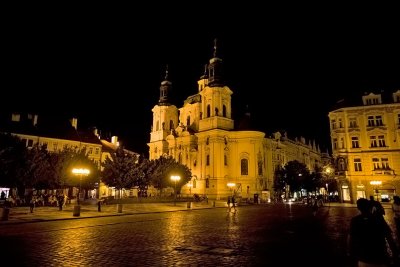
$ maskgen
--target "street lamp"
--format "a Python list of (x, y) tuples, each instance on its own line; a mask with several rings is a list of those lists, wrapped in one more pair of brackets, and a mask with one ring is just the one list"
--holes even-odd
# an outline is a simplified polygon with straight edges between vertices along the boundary
[(171, 178), (172, 181), (173, 179), (174, 183), (174, 206), (176, 206), (176, 182), (180, 180), (182, 178), (178, 175), (172, 175)]
[(236, 184), (232, 182), (228, 182), (230, 183), (227, 183), (227, 185), (230, 189), (232, 193), (233, 196), (233, 189), (236, 185)]
[(377, 187), (381, 185), (382, 183), (382, 181), (370, 181), (370, 183), (373, 187), (374, 185), (374, 196), (376, 193), (376, 199), (378, 202), (378, 194)]
[(90, 174), (90, 170), (89, 169), (79, 168), (74, 168), (72, 171), (73, 174), (78, 175), (79, 175), (80, 181), (78, 197), (77, 202), (79, 206), (80, 203), (80, 199), (79, 201), (80, 197), (81, 190), (82, 176), (84, 175), (88, 175)]

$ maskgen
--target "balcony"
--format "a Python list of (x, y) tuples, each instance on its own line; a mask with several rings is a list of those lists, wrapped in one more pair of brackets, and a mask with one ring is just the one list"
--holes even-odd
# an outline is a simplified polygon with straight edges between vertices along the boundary
[(373, 175), (392, 175), (390, 176), (394, 175), (394, 170), (390, 169), (374, 169), (373, 171)]

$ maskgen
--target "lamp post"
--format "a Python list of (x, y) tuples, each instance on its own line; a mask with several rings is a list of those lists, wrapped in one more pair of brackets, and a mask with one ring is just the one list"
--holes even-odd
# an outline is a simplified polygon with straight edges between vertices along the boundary
[(180, 180), (182, 178), (178, 175), (172, 175), (171, 178), (172, 181), (173, 179), (174, 183), (174, 206), (176, 206), (176, 182)]
[(78, 205), (80, 205), (80, 196), (81, 190), (82, 176), (84, 175), (88, 175), (90, 174), (90, 170), (89, 169), (81, 168), (74, 168), (72, 171), (73, 174), (78, 175), (79, 175), (80, 180), (78, 196), (77, 201)]

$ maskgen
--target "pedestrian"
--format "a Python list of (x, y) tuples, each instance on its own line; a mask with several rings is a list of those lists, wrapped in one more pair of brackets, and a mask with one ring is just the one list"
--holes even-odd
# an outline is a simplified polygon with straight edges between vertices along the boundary
[[(381, 267), (390, 266), (391, 260), (398, 259), (398, 249), (395, 241), (392, 236), (392, 232), (388, 224), (383, 220), (376, 216), (371, 214), (371, 202), (364, 198), (357, 199), (357, 207), (361, 214), (355, 216), (351, 219), (348, 240), (348, 253), (350, 257), (356, 264), (355, 266), (362, 267)], [(389, 254), (392, 253), (392, 259)], [(388, 247), (390, 248), (390, 252), (388, 251)]]
[(319, 206), (318, 205), (318, 200), (315, 196), (312, 200), (312, 206), (313, 216), (316, 216)]
[(34, 196), (32, 196), (29, 204), (30, 208), (30, 213), (33, 213), (35, 205), (35, 203), (36, 201)]
[(370, 207), (372, 215), (378, 216), (383, 218), (384, 214), (385, 216), (385, 211), (381, 203), (380, 202), (375, 200), (374, 197), (375, 196), (370, 196)]
[(65, 198), (63, 194), (58, 196), (58, 201), (59, 211), (62, 211), (62, 208), (64, 204)]
[(227, 201), (228, 211), (226, 212), (230, 212), (231, 210), (231, 198), (232, 197), (228, 196)]
[(232, 206), (235, 212), (236, 212), (236, 207), (235, 202), (236, 200), (234, 194), (232, 197)]
[(394, 196), (393, 198), (394, 202), (392, 204), (392, 208), (394, 215), (394, 219), (397, 230), (398, 240), (400, 240), (400, 197), (398, 196)]

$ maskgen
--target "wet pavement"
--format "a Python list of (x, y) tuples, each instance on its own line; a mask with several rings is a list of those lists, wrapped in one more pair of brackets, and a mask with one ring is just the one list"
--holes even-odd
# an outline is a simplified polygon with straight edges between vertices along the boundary
[(61, 212), (58, 207), (41, 206), (35, 207), (33, 213), (30, 212), (30, 208), (25, 206), (21, 207), (14, 207), (9, 209), (7, 218), (2, 217), (3, 209), (0, 207), (0, 215), (1, 217), (0, 224), (8, 224), (34, 222), (53, 220), (61, 220), (78, 219), (98, 217), (119, 216), (146, 213), (171, 212), (176, 211), (183, 211), (195, 209), (227, 208), (225, 201), (209, 201), (208, 203), (204, 201), (205, 202), (184, 202), (168, 203), (136, 203), (122, 204), (122, 208), (115, 204), (101, 205), (100, 210), (97, 204), (91, 204), (85, 203), (79, 206), (79, 216), (73, 216), (78, 214), (74, 204), (68, 204), (63, 207)]
[[(214, 203), (194, 203), (189, 209), (186, 202), (170, 203), (147, 203), (123, 204), (122, 212), (118, 212), (117, 204), (102, 206), (102, 211), (98, 213), (96, 205), (82, 205), (80, 217), (73, 216), (73, 204), (61, 212), (55, 207), (36, 208), (32, 215), (27, 206), (11, 210), (9, 220), (0, 222), (0, 243), (4, 245), (0, 251), (1, 256), (10, 258), (15, 266), (297, 266), (349, 266), (346, 257), (346, 239), (350, 218), (359, 213), (354, 205), (332, 203), (319, 209), (316, 217), (312, 215), (312, 209), (300, 204), (243, 205), (238, 207), (236, 212), (229, 212), (224, 201)], [(387, 213), (385, 218), (390, 224), (394, 216), (389, 208), (385, 205)]]

